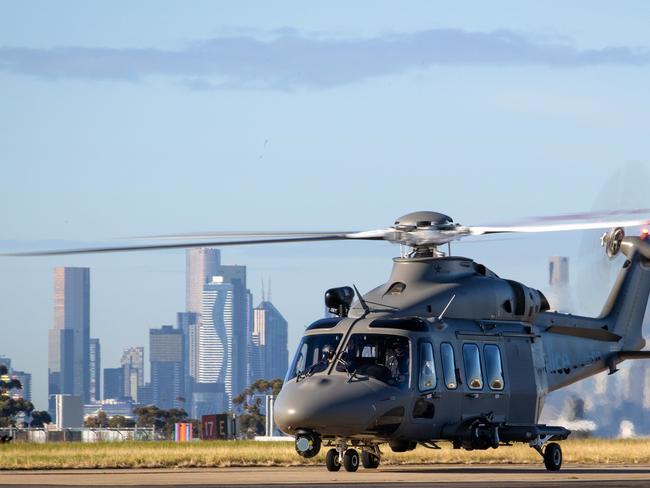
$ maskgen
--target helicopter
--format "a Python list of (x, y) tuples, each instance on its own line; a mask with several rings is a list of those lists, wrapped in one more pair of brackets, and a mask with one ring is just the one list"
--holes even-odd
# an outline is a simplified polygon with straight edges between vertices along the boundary
[[(355, 239), (388, 241), (409, 249), (393, 259), (393, 269), (387, 281), (362, 295), (353, 285), (327, 289), (324, 299), (331, 316), (307, 326), (274, 404), (274, 421), (281, 431), (294, 437), (297, 454), (310, 459), (327, 446), (326, 468), (331, 471), (379, 468), (385, 443), (394, 452), (411, 451), (419, 444), (437, 450), (441, 442), (450, 442), (455, 449), (482, 450), (525, 443), (540, 454), (548, 471), (560, 471), (563, 458), (560, 443), (572, 433), (564, 427), (538, 423), (547, 394), (604, 371), (614, 374), (623, 360), (650, 359), (641, 330), (650, 291), (650, 239), (647, 228), (638, 236), (625, 236), (625, 227), (648, 225), (647, 209), (543, 217), (523, 225), (463, 226), (443, 213), (424, 211), (405, 214), (386, 229), (349, 232), (220, 232), (151, 236), (157, 239), (185, 240), (180, 242), (11, 253), (5, 255), (32, 256), (159, 249)], [(502, 277), (472, 259), (445, 253), (442, 247), (462, 238), (494, 234), (552, 232), (611, 228), (600, 239), (610, 260), (621, 254), (626, 258), (599, 317), (587, 317), (555, 312), (541, 291)]]

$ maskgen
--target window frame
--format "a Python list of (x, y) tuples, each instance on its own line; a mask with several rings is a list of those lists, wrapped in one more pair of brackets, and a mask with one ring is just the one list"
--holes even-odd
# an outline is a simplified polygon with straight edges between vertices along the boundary
[[(462, 351), (463, 363), (465, 380), (467, 385), (468, 389), (475, 391), (483, 391), (485, 388), (485, 380), (483, 372), (483, 367), (481, 355), (481, 349), (477, 343), (472, 342), (468, 342), (463, 344)], [(467, 366), (466, 354), (465, 350), (471, 348), (476, 349), (476, 357), (478, 361), (479, 373), (480, 377), (481, 385), (480, 387), (473, 387), (469, 376), (469, 372)]]
[[(432, 341), (428, 339), (423, 339), (418, 342), (418, 376), (417, 380), (418, 384), (418, 390), (421, 392), (429, 392), (435, 390), (437, 386), (438, 382), (438, 378), (435, 361), (435, 350), (434, 345)], [(430, 347), (432, 368), (433, 384), (432, 386), (427, 388), (423, 388), (421, 383), (422, 377), (423, 355), (423, 346), (427, 345)]]
[[(450, 342), (445, 341), (440, 343), (440, 363), (441, 361), (443, 379), (447, 390), (452, 391), (458, 389), (459, 383), (457, 375), (457, 367), (455, 355), (455, 350), (453, 346)], [(442, 349), (448, 346), (448, 348), (451, 352), (452, 370), (448, 372), (445, 360), (445, 354)], [(449, 387), (448, 376), (449, 372), (449, 377), (453, 378), (453, 382), (455, 386), (452, 388)]]
[[(483, 345), (483, 357), (485, 365), (485, 369), (486, 383), (488, 387), (491, 391), (500, 392), (504, 391), (506, 386), (505, 375), (503, 364), (503, 357), (499, 345), (495, 343), (487, 343)], [(490, 379), (490, 374), (487, 358), (486, 349), (489, 347), (495, 348), (497, 352), (499, 361), (498, 365), (499, 367), (500, 377), (502, 381), (502, 385), (501, 388), (493, 388)]]

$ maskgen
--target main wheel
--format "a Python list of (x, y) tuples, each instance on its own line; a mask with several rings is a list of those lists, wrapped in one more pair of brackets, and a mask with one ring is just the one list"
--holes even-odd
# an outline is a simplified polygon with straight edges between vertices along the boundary
[(377, 469), (380, 463), (380, 458), (376, 455), (366, 451), (361, 451), (361, 461), (364, 468), (369, 469)]
[(349, 472), (354, 472), (358, 470), (359, 464), (359, 457), (358, 452), (354, 449), (350, 448), (345, 451), (343, 458), (343, 463), (345, 470)]
[(547, 470), (552, 471), (559, 471), (561, 467), (562, 463), (562, 453), (560, 445), (556, 443), (551, 443), (546, 446), (544, 453), (544, 463)]
[(341, 466), (339, 459), (338, 451), (335, 449), (330, 449), (326, 455), (326, 466), (328, 471), (336, 472), (340, 470)]

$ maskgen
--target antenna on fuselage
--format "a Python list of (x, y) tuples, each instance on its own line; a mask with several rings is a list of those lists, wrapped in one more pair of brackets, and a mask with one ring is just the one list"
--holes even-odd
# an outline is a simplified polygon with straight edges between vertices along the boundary
[(370, 313), (370, 309), (355, 285), (353, 283), (353, 288), (361, 305), (364, 310), (365, 314), (366, 314)]
[(456, 295), (454, 294), (449, 301), (442, 311), (438, 317), (438, 320), (442, 320), (443, 317), (446, 312), (455, 298)]

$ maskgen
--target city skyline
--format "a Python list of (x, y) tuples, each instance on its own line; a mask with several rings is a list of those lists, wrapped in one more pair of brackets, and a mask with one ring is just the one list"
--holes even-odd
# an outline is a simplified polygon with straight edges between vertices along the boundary
[[(647, 21), (650, 5), (635, 0), (623, 6), (604, 2), (555, 2), (528, 6), (511, 0), (487, 4), (415, 2), (407, 9), (386, 2), (330, 3), (326, 5), (198, 2), (190, 10), (180, 3), (160, 5), (146, 0), (135, 5), (118, 2), (89, 6), (73, 2), (8, 5), (0, 19), (0, 88), (4, 91), (1, 146), (5, 189), (0, 195), (0, 205), (4, 210), (1, 252), (114, 243), (113, 238), (192, 232), (357, 230), (390, 226), (396, 217), (415, 210), (435, 210), (471, 225), (491, 224), (532, 216), (647, 206), (645, 184), (650, 144), (645, 127), (650, 106)], [(57, 265), (92, 268), (92, 336), (100, 339), (104, 366), (117, 367), (123, 347), (148, 344), (148, 330), (173, 322), (176, 313), (185, 310), (185, 252), (169, 251), (0, 260), (0, 298), (7, 351), (19, 370), (32, 371), (35, 402), (44, 409), (47, 387), (47, 345), (30, 341), (52, 327), (51, 269)], [(384, 282), (399, 248), (383, 243), (352, 242), (223, 249), (224, 262), (249, 266), (248, 285), (273, 277), (274, 303), (289, 322), (289, 349), (294, 349), (304, 326), (323, 314), (322, 292), (331, 287), (355, 284), (362, 293)], [(590, 267), (589, 251), (600, 252), (597, 234), (582, 248), (581, 236), (540, 236), (452, 246), (452, 252), (472, 257), (502, 276), (540, 289), (547, 285), (547, 256), (570, 256), (579, 300), (575, 313), (590, 313), (606, 296), (608, 279), (582, 279), (580, 266)], [(612, 184), (611, 174), (632, 162), (628, 184)], [(220, 65), (214, 58), (220, 48), (239, 63)], [(383, 57), (376, 46), (390, 45), (392, 55)], [(591, 306), (583, 307), (583, 289), (589, 289)], [(202, 61), (211, 68), (203, 74), (195, 71)], [(291, 71), (280, 61), (289, 57), (295, 62)], [(189, 72), (173, 61), (188, 60)], [(516, 50), (516, 56), (504, 51), (504, 42)], [(321, 63), (313, 49), (328, 55)], [(117, 65), (109, 61), (122, 52)]]

